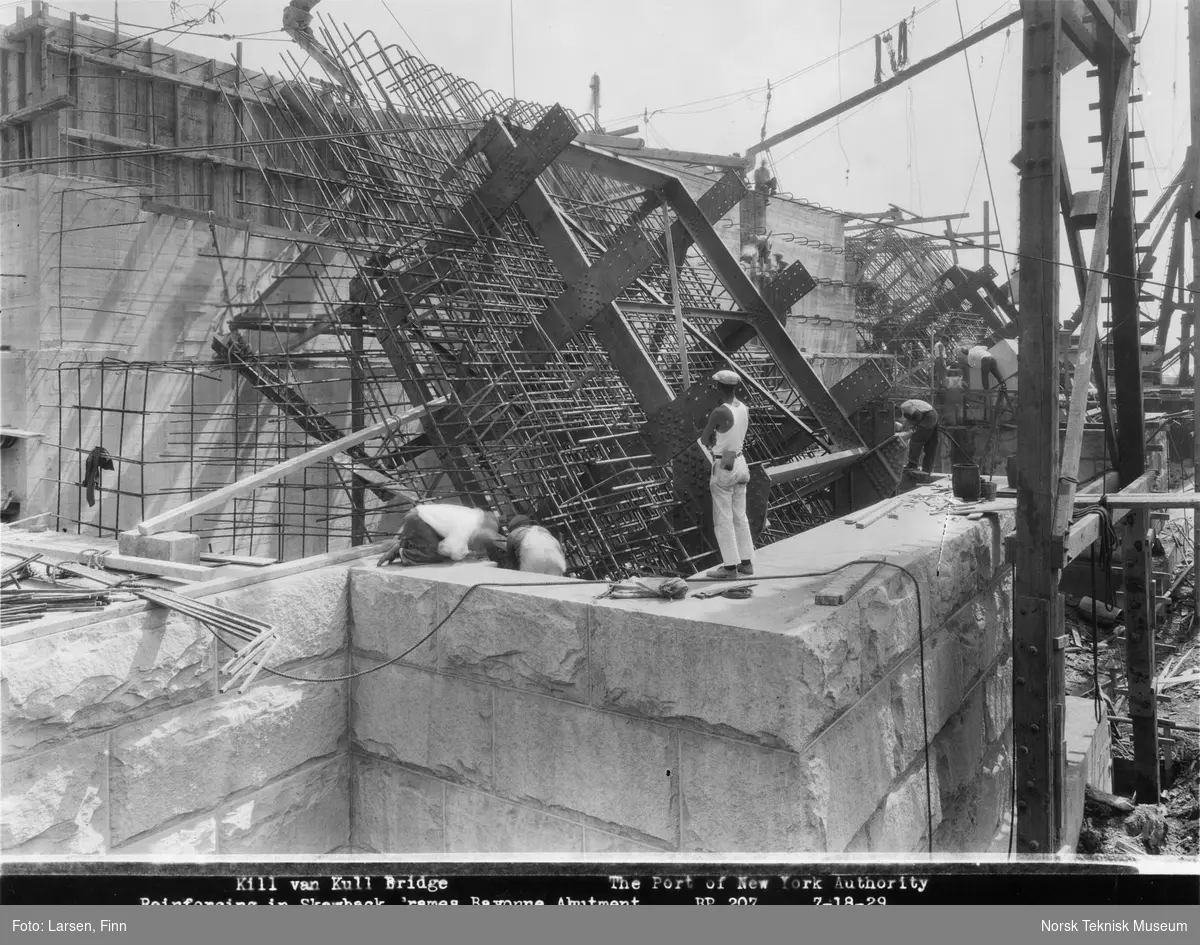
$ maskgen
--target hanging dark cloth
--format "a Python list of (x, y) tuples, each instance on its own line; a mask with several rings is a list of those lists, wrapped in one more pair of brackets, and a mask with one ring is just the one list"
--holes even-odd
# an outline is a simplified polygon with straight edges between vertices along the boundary
[(86, 489), (86, 500), (89, 507), (94, 506), (95, 502), (95, 495), (100, 483), (100, 470), (113, 470), (114, 466), (109, 453), (101, 446), (96, 446), (88, 455), (86, 462), (83, 483)]
[(908, 64), (908, 26), (906, 21), (899, 22), (899, 28), (897, 46), (897, 58), (899, 66), (902, 68)]

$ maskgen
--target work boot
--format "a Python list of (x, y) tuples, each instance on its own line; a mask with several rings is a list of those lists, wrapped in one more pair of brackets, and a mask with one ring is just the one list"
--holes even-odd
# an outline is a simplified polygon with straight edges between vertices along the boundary
[(753, 564), (750, 562), (742, 562), (737, 566), (736, 571), (738, 575), (745, 576), (750, 576), (754, 574)]
[(704, 574), (705, 578), (711, 580), (731, 580), (737, 578), (738, 570), (736, 567), (730, 567), (720, 566), (710, 570)]

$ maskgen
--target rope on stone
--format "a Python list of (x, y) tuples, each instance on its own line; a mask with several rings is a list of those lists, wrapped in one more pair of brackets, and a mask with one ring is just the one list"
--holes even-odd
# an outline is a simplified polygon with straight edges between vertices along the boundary
[(671, 577), (663, 580), (657, 584), (652, 584), (640, 579), (632, 579), (611, 583), (608, 588), (596, 597), (596, 599), (611, 598), (615, 599), (656, 598), (668, 600), (679, 600), (684, 598), (689, 590), (689, 585), (683, 579)]

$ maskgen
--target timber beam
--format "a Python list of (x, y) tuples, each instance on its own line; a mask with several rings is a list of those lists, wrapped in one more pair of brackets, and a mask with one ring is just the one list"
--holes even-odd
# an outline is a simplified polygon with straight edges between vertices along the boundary
[(1013, 732), (1015, 755), (1016, 850), (1021, 854), (1054, 854), (1062, 834), (1060, 768), (1065, 768), (1059, 707), (1065, 695), (1059, 685), (1064, 604), (1059, 589), (1059, 572), (1051, 558), (1054, 483), (1057, 474), (1058, 430), (1058, 154), (1060, 98), (1059, 53), (1062, 5), (1057, 3), (1023, 4), (1022, 118), (1019, 251), (1020, 259), (1019, 381), (1016, 539), (1014, 547), (1013, 673), (1014, 677)]
[[(1059, 537), (1065, 534), (1072, 514), (1087, 409), (1088, 381), (1095, 360), (1099, 334), (1098, 317), (1113, 210), (1112, 205), (1122, 147), (1126, 145), (1125, 135), (1133, 61), (1127, 56), (1121, 65), (1116, 87), (1098, 209), (1080, 328), (1080, 338), (1075, 358), (1073, 383), (1065, 438), (1062, 453), (1057, 502), (1054, 519), (1054, 534)], [(1057, 174), (1063, 174), (1060, 160)]]

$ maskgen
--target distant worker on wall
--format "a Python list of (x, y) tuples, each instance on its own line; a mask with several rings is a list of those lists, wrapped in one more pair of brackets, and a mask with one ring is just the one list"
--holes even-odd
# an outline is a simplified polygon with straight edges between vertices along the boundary
[(767, 166), (765, 158), (755, 170), (754, 178), (755, 188), (757, 192), (773, 196), (777, 190), (777, 182), (776, 178), (772, 176)]
[(943, 334), (933, 347), (934, 365), (934, 387), (939, 390), (946, 388), (947, 368), (947, 357), (950, 343), (950, 339), (948, 335)]
[(406, 514), (394, 542), (385, 551), (378, 561), (378, 566), (384, 566), (398, 559), (401, 565), (418, 565), (461, 561), (471, 554), (488, 554), (496, 541), (500, 539), (499, 522), (496, 513), (451, 504), (429, 503), (416, 506)]
[(910, 440), (908, 461), (905, 470), (916, 470), (920, 459), (923, 472), (931, 473), (936, 456), (939, 438), (939, 415), (932, 405), (922, 400), (910, 399), (901, 404), (900, 410), (905, 422), (914, 429)]
[(708, 579), (733, 579), (740, 575), (753, 575), (753, 543), (746, 510), (747, 486), (750, 480), (750, 472), (742, 451), (749, 424), (749, 408), (736, 397), (741, 379), (733, 370), (722, 370), (713, 375), (723, 400), (710, 414), (700, 440), (702, 445), (711, 447), (713, 461), (710, 484), (713, 505), (714, 531), (724, 564), (705, 573)]

